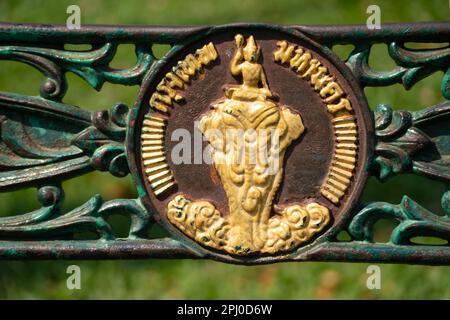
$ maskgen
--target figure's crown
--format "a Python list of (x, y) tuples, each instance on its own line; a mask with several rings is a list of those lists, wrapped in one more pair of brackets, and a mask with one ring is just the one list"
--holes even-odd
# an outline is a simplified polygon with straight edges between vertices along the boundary
[(259, 54), (260, 50), (255, 41), (253, 36), (249, 36), (246, 41), (246, 44), (244, 48), (243, 49), (245, 60), (249, 61), (251, 60), (255, 62), (259, 57)]
[(256, 44), (253, 36), (252, 35), (248, 37), (246, 41), (246, 46), (245, 44), (244, 50), (250, 52), (250, 53), (255, 52), (258, 50), (258, 46)]

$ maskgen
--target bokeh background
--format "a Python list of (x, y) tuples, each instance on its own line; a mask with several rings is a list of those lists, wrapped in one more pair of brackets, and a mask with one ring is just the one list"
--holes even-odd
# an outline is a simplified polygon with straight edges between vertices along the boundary
[[(377, 299), (450, 298), (450, 276), (448, 267), (436, 267), (380, 264), (382, 275), (382, 290), (367, 290), (366, 284), (368, 264), (334, 263), (289, 263), (252, 267), (227, 265), (209, 261), (180, 261), (148, 260), (144, 261), (88, 261), (0, 262), (0, 298), (13, 299), (55, 298), (60, 299), (84, 298), (111, 299), (318, 299), (342, 298)], [(202, 1), (172, 0), (125, 1), (59, 0), (1, 0), (0, 5), (0, 21), (21, 23), (32, 22), (64, 24), (67, 18), (66, 9), (69, 4), (80, 5), (82, 24), (145, 24), (178, 25), (219, 24), (237, 22), (263, 22), (281, 24), (364, 24), (367, 18), (366, 9), (370, 4), (380, 5), (382, 22), (404, 22), (450, 20), (449, 0), (382, 1), (316, 0), (307, 1), (285, 0), (268, 1), (264, 0)], [(446, 185), (416, 176), (398, 176), (383, 184), (371, 178), (363, 198), (367, 201), (380, 200), (398, 203), (404, 193), (427, 208), (441, 214), (440, 199)], [(419, 109), (442, 101), (439, 88), (442, 73), (435, 73), (406, 92), (400, 84), (385, 88), (367, 88), (366, 92), (371, 109), (380, 103), (389, 103), (395, 108)], [(130, 177), (119, 179), (103, 173), (93, 173), (86, 176), (65, 182), (63, 186), (66, 192), (65, 210), (76, 207), (98, 192), (107, 199), (137, 196)], [(106, 84), (101, 92), (97, 92), (73, 74), (68, 74), (69, 89), (65, 102), (93, 110), (106, 109), (120, 101), (132, 105), (139, 87), (124, 87)], [(42, 75), (34, 69), (20, 63), (0, 61), (0, 90), (37, 95)], [(0, 194), (0, 216), (25, 213), (38, 207), (35, 191), (30, 189), (12, 193)], [(395, 65), (388, 56), (385, 45), (376, 45), (369, 63), (377, 70), (388, 70)], [(66, 288), (66, 268), (72, 264), (80, 265), (82, 273), (82, 289), (71, 291)], [(128, 67), (134, 64), (133, 46), (123, 45), (112, 63), (116, 67)], [(394, 224), (383, 221), (377, 225), (376, 241), (387, 241)], [(129, 222), (119, 217), (111, 222), (124, 233)], [(345, 58), (352, 49), (348, 45), (334, 48), (339, 57)], [(162, 55), (167, 48), (157, 47), (157, 54)], [(153, 235), (162, 235), (162, 230), (155, 230)]]

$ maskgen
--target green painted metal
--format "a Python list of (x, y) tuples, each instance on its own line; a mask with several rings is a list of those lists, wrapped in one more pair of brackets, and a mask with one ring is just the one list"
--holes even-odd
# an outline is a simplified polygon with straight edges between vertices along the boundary
[[(71, 72), (83, 79), (94, 89), (100, 90), (105, 82), (121, 85), (140, 85), (146, 75), (166, 58), (159, 60), (151, 53), (154, 44), (171, 44), (174, 50), (215, 29), (228, 26), (171, 27), (85, 26), (78, 30), (69, 30), (61, 26), (0, 24), (0, 59), (18, 61), (32, 66), (45, 75), (38, 98), (11, 93), (0, 93), (0, 193), (35, 186), (41, 208), (26, 214), (0, 218), (0, 259), (41, 259), (68, 258), (72, 259), (129, 258), (213, 258), (187, 243), (168, 238), (148, 239), (148, 231), (155, 222), (138, 199), (117, 199), (105, 202), (96, 194), (90, 200), (69, 212), (63, 213), (60, 207), (65, 197), (60, 182), (94, 170), (107, 171), (120, 178), (131, 172), (126, 154), (127, 121), (134, 118), (126, 105), (118, 103), (108, 111), (89, 112), (63, 102), (68, 86), (65, 73)], [(375, 111), (376, 145), (373, 163), (367, 170), (384, 182), (395, 174), (413, 173), (450, 183), (450, 46), (450, 22), (441, 23), (386, 24), (379, 30), (369, 30), (364, 26), (298, 26), (278, 27), (301, 32), (329, 50), (336, 44), (354, 44), (355, 48), (346, 61), (360, 87), (387, 86), (399, 83), (407, 90), (423, 79), (436, 72), (443, 72), (440, 89), (443, 99), (442, 103), (417, 112), (395, 111), (388, 105), (379, 105)], [(447, 215), (439, 217), (405, 196), (399, 205), (379, 202), (363, 205), (344, 228), (335, 232), (348, 231), (350, 239), (345, 241), (331, 240), (312, 249), (306, 248), (284, 257), (283, 261), (367, 261), (430, 264), (450, 264), (450, 190), (442, 195), (442, 206)], [(398, 66), (389, 72), (372, 71), (368, 63), (372, 46), (378, 43), (389, 44), (389, 54)], [(108, 66), (114, 57), (118, 44), (131, 43), (135, 45), (136, 63), (131, 69), (115, 70)], [(383, 217), (400, 222), (392, 232), (389, 244), (373, 243), (373, 225)], [(125, 214), (132, 219), (127, 239), (118, 239), (108, 222), (108, 217), (113, 214)], [(404, 46), (405, 42), (447, 42), (446, 48), (413, 50)], [(418, 236), (438, 237), (448, 242), (438, 245), (416, 245), (410, 239)], [(72, 51), (63, 49), (65, 43), (83, 43), (92, 45), (92, 50)], [(84, 231), (91, 231), (98, 235), (98, 240), (74, 240), (73, 235)], [(269, 257), (260, 257), (246, 262), (250, 264), (275, 262)]]
[(94, 232), (103, 240), (112, 240), (116, 238), (111, 228), (107, 222), (108, 217), (113, 213), (117, 213), (130, 216), (131, 220), (131, 225), (127, 239), (137, 239), (145, 236), (146, 230), (150, 221), (150, 217), (146, 210), (141, 205), (139, 200), (131, 199), (117, 199), (112, 201), (104, 202), (98, 194), (94, 196), (84, 204), (66, 213), (61, 213), (61, 205), (64, 199), (64, 192), (60, 186), (46, 186), (38, 189), (38, 200), (42, 204), (42, 208), (29, 213), (17, 216), (7, 217), (0, 218), (0, 237), (11, 238), (23, 238), (44, 239), (57, 236), (71, 235), (75, 232), (88, 231)]
[(446, 215), (441, 217), (427, 210), (406, 196), (403, 197), (401, 204), (395, 205), (388, 203), (376, 202), (368, 205), (355, 216), (349, 226), (350, 233), (356, 240), (373, 241), (373, 234), (372, 230), (374, 225), (379, 219), (388, 218), (395, 219), (400, 222), (391, 234), (390, 243), (398, 245), (413, 245), (412, 238), (418, 236), (433, 236), (448, 240), (450, 239), (450, 220), (449, 199), (450, 193), (446, 192), (442, 198), (442, 202)]

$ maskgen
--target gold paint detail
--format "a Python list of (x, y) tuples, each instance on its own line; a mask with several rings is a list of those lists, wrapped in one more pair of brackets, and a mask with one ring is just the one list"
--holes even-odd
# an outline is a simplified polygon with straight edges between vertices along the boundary
[(319, 95), (326, 106), (328, 111), (333, 117), (332, 122), (335, 139), (335, 147), (331, 167), (323, 185), (321, 186), (320, 191), (322, 195), (333, 203), (337, 205), (351, 184), (351, 180), (357, 159), (357, 150), (358, 134), (356, 120), (352, 114), (353, 110), (351, 103), (343, 89), (329, 72), (327, 67), (323, 66), (320, 61), (316, 58), (307, 50), (299, 46), (290, 44), (286, 41), (281, 41), (277, 43), (277, 49), (273, 52), (274, 60), (279, 63), (287, 65), (302, 78), (308, 81), (313, 88)]
[(174, 101), (178, 102), (184, 99), (180, 91), (184, 89), (188, 82), (200, 72), (202, 72), (204, 67), (205, 67), (218, 58), (218, 54), (213, 44), (211, 42), (198, 49), (197, 49), (195, 53), (187, 55), (184, 60), (178, 62), (176, 66), (172, 68), (172, 72), (167, 73), (160, 83), (156, 86), (156, 90), (152, 95), (149, 102), (150, 105), (153, 109), (163, 113), (169, 113)]
[(166, 157), (164, 147), (164, 131), (166, 124), (166, 120), (160, 117), (153, 115), (146, 115), (143, 123), (141, 139), (142, 143), (142, 157), (145, 173), (153, 191), (157, 196), (175, 185), (175, 184), (172, 172), (169, 168)]
[(248, 243), (248, 237), (242, 233), (246, 230), (239, 229), (240, 225), (234, 225), (228, 217), (224, 218), (211, 202), (205, 201), (191, 201), (183, 195), (178, 195), (169, 202), (167, 214), (172, 224), (182, 231), (182, 232), (196, 241), (212, 248), (225, 251), (233, 254), (244, 255), (256, 252), (267, 253), (274, 253), (291, 250), (308, 241), (316, 234), (322, 231), (330, 222), (330, 214), (327, 208), (317, 203), (310, 203), (305, 206), (297, 205), (292, 205), (285, 208), (280, 212), (268, 219), (264, 229), (264, 242), (257, 250), (254, 243)]
[[(190, 81), (197, 73), (202, 72), (204, 67), (217, 59), (218, 55), (214, 46), (211, 42), (196, 50), (194, 54), (188, 54), (184, 60), (178, 62), (171, 72), (167, 73), (160, 83), (156, 86), (156, 90), (152, 95), (149, 102), (151, 109), (167, 115), (173, 106), (173, 101), (179, 102), (184, 99), (181, 92)], [(142, 157), (145, 173), (152, 189), (157, 196), (168, 190), (176, 185), (172, 172), (169, 168), (164, 149), (164, 144), (166, 120), (155, 115), (148, 114), (144, 118), (141, 136)]]
[[(236, 35), (235, 40), (237, 49), (230, 63), (230, 72), (237, 77), (242, 77), (242, 84), (224, 86), (225, 96), (212, 105), (212, 110), (203, 115), (200, 121), (200, 130), (211, 145), (211, 155), (228, 199), (229, 215), (223, 216), (210, 201), (192, 200), (183, 194), (178, 194), (168, 203), (167, 214), (169, 221), (185, 234), (206, 246), (238, 255), (245, 255), (257, 252), (270, 253), (292, 250), (309, 241), (329, 224), (331, 218), (329, 209), (319, 203), (291, 204), (284, 206), (273, 205), (276, 193), (282, 181), (284, 156), (289, 145), (303, 134), (304, 126), (300, 115), (290, 110), (289, 106), (279, 106), (274, 100), (262, 65), (258, 63), (260, 51), (252, 35), (244, 42), (243, 35)], [(244, 152), (242, 158), (239, 149), (239, 135), (230, 136), (227, 132), (238, 127), (244, 134), (243, 142), (245, 151), (264, 145), (265, 155), (253, 157), (251, 152)], [(315, 74), (305, 68), (305, 73)], [(222, 134), (215, 135), (216, 131)], [(223, 160), (228, 157), (228, 162)]]
[(321, 186), (321, 194), (337, 205), (340, 199), (342, 198), (350, 185), (357, 160), (357, 144), (358, 136), (357, 127), (355, 119), (352, 115), (344, 115), (336, 117), (332, 120), (336, 142), (335, 147), (332, 164), (327, 178), (324, 185)]

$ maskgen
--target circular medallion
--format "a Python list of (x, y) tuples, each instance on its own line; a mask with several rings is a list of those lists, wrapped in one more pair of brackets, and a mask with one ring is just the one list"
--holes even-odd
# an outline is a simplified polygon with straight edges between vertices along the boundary
[(345, 222), (359, 198), (367, 178), (367, 169), (373, 146), (371, 139), (372, 119), (363, 95), (346, 66), (335, 57), (328, 48), (321, 47), (298, 32), (259, 26), (234, 26), (215, 29), (179, 48), (171, 51), (146, 77), (130, 120), (130, 133), (128, 137), (128, 153), (143, 202), (163, 227), (192, 248), (218, 259), (235, 262), (261, 262), (268, 258), (281, 260), (308, 250), (320, 242), (335, 236), (334, 230)]

